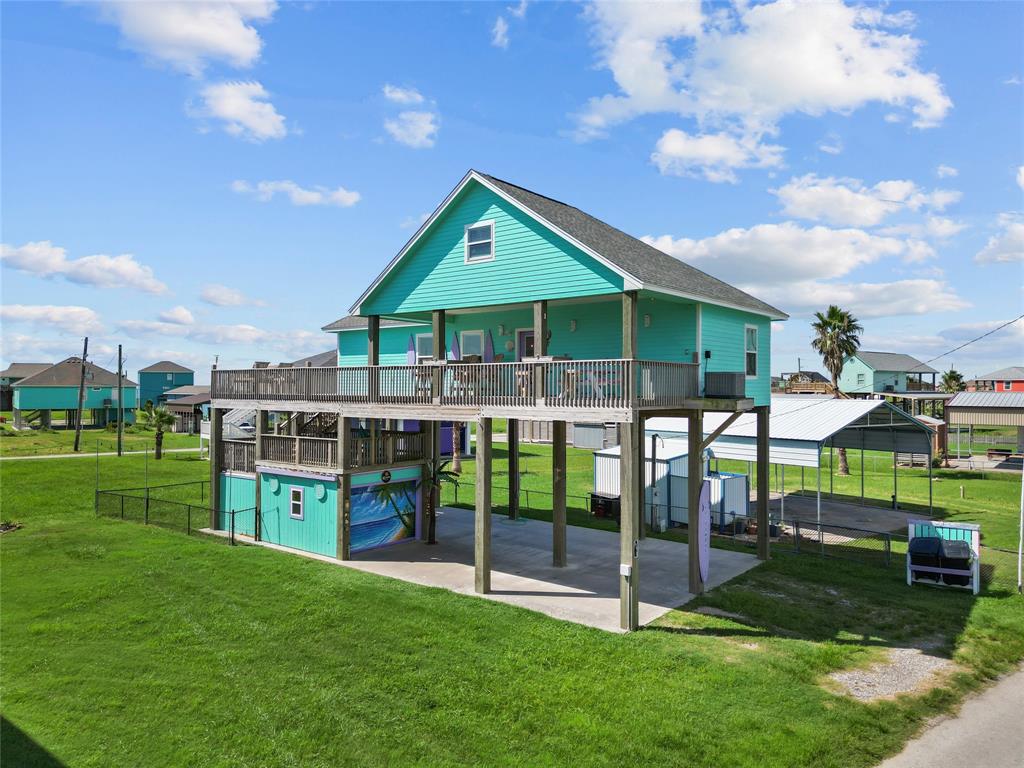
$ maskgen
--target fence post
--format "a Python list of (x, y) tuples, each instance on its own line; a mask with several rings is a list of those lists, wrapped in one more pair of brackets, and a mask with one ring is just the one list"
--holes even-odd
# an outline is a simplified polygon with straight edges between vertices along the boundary
[(144, 513), (144, 524), (148, 524), (149, 510), (150, 501), (149, 494), (149, 489), (147, 485), (145, 496)]
[(98, 489), (94, 491), (94, 513), (97, 517), (99, 513), (99, 491)]
[(795, 522), (795, 549), (796, 553), (800, 553), (800, 544), (801, 536), (800, 521), (798, 518)]
[(121, 509), (121, 519), (123, 520), (125, 519), (124, 510), (124, 497), (123, 493), (120, 497), (121, 501), (120, 503)]
[(891, 565), (891, 533), (885, 533), (885, 563), (887, 567)]
[(201, 489), (201, 502), (205, 502), (205, 485), (207, 481), (200, 481)]
[(234, 511), (230, 511), (230, 545), (233, 546), (235, 545), (235, 515)]
[(190, 503), (187, 507), (187, 534), (190, 535), (191, 533), (191, 512), (192, 506)]
[(820, 552), (823, 558), (825, 554), (823, 532), (823, 527), (819, 522), (817, 525), (819, 534)]

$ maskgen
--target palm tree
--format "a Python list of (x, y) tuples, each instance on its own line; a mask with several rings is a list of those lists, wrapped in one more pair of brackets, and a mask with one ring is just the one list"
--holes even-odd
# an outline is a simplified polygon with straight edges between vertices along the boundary
[(462, 424), (458, 422), (453, 422), (451, 434), (452, 440), (452, 470), (456, 475), (460, 475), (462, 470), (460, 446), (460, 439), (463, 428)]
[[(841, 397), (838, 386), (838, 380), (846, 360), (858, 351), (860, 344), (859, 334), (863, 332), (863, 328), (851, 313), (831, 304), (825, 313), (815, 312), (815, 322), (811, 324), (816, 336), (811, 342), (812, 348), (822, 356), (824, 366), (830, 374), (834, 396)], [(849, 475), (849, 467), (845, 448), (839, 448), (839, 475)]]
[(940, 385), (941, 390), (946, 393), (955, 393), (965, 391), (966, 385), (962, 374), (954, 368), (951, 368), (942, 374)]
[(426, 472), (424, 494), (424, 501), (427, 520), (428, 544), (436, 544), (436, 512), (439, 501), (439, 496), (443, 483), (449, 483), (457, 487), (459, 483), (459, 475), (448, 468), (451, 462), (446, 460), (442, 461), (436, 458), (426, 463)]
[(143, 427), (155, 429), (155, 459), (161, 459), (163, 438), (165, 429), (173, 426), (176, 420), (174, 415), (164, 407), (155, 407), (149, 402), (145, 408), (137, 411), (138, 418)]

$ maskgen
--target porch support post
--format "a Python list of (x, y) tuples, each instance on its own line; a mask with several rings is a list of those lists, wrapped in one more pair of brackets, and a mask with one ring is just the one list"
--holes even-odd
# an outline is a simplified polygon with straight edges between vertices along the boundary
[(542, 300), (533, 302), (534, 355), (540, 357), (548, 355), (548, 318), (547, 314), (548, 304), (547, 300)]
[(222, 414), (222, 409), (214, 407), (211, 411), (210, 420), (210, 449), (209, 453), (211, 478), (210, 489), (210, 528), (216, 531), (221, 502), (220, 481), (223, 433)]
[(519, 518), (520, 504), (519, 445), (519, 419), (508, 418), (507, 423), (508, 467), (508, 516), (511, 521)]
[(380, 322), (380, 317), (377, 315), (372, 315), (368, 317), (367, 340), (367, 361), (368, 365), (373, 366), (379, 365), (379, 356), (380, 346), (379, 342)]
[(256, 471), (255, 492), (255, 501), (254, 540), (261, 541), (262, 511), (261, 485), (259, 475), (255, 468), (263, 457), (263, 438), (268, 428), (268, 412), (261, 409), (256, 411), (256, 436), (254, 448), (254, 471)]
[[(638, 432), (637, 444), (638, 462), (640, 468), (636, 490), (636, 500), (637, 528), (636, 533), (638, 540), (646, 540), (648, 514), (647, 505), (647, 470), (645, 417), (638, 415), (636, 421)], [(656, 471), (652, 464), (652, 484), (654, 481)]]
[(478, 420), (477, 430), (475, 496), (475, 534), (474, 551), (475, 581), (474, 585), (476, 593), (487, 594), (491, 590), (491, 491), (492, 469), (492, 420), (488, 417), (483, 417)]
[(761, 560), (769, 560), (769, 544), (770, 540), (769, 519), (769, 497), (770, 493), (768, 471), (770, 459), (769, 446), (769, 406), (760, 406), (756, 408), (757, 418), (757, 522), (758, 526), (757, 535), (757, 557)]
[(688, 549), (688, 581), (690, 594), (702, 594), (705, 588), (700, 571), (700, 543), (699, 538), (700, 514), (699, 505), (702, 477), (701, 445), (703, 441), (703, 412), (698, 410), (689, 412), (687, 429), (688, 447), (687, 497), (688, 525), (687, 531)]
[(637, 291), (625, 291), (622, 295), (622, 359), (635, 359), (637, 355)]
[(639, 443), (643, 440), (638, 420), (620, 425), (620, 577), (620, 628), (628, 631), (637, 629), (639, 625), (638, 613), (639, 603), (638, 599), (639, 579), (637, 552), (638, 547), (637, 528), (640, 512), (636, 509), (637, 489), (642, 473), (642, 467), (640, 462)]
[(351, 419), (339, 414), (337, 421), (337, 506), (336, 521), (337, 559), (347, 561), (351, 559), (350, 539), (351, 535), (351, 476), (347, 468), (350, 463), (350, 449)]
[(553, 566), (563, 568), (566, 564), (566, 423), (562, 421), (552, 421), (551, 426), (552, 448), (552, 504)]
[(446, 342), (445, 338), (446, 330), (446, 314), (444, 309), (432, 311), (432, 328), (434, 360), (446, 360)]
[(440, 489), (433, 485), (433, 468), (440, 463), (439, 434), (438, 421), (429, 421), (420, 423), (425, 424), (426, 462), (424, 469), (426, 484), (426, 492), (430, 497), (429, 509), (431, 513), (427, 523), (427, 544), (436, 544), (436, 522), (438, 507), (440, 503)]

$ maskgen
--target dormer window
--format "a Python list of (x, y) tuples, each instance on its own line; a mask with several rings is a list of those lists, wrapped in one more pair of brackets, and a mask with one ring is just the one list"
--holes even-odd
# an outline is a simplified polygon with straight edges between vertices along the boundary
[(487, 261), (494, 259), (494, 221), (483, 221), (471, 225), (467, 225), (465, 229), (465, 263), (471, 263)]

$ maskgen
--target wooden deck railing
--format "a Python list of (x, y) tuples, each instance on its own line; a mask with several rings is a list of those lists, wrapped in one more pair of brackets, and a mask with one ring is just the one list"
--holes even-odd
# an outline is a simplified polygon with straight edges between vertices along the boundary
[(684, 400), (698, 397), (698, 368), (696, 364), (638, 360), (608, 359), (600, 360), (550, 360), (504, 363), (449, 363), (388, 366), (214, 370), (212, 378), (212, 398), (216, 400), (417, 405), (472, 407), (615, 409), (681, 405)]
[(225, 439), (220, 442), (218, 449), (220, 453), (220, 468), (225, 471), (235, 471), (251, 473), (255, 471), (255, 442), (250, 440), (235, 440)]
[[(339, 469), (338, 438), (296, 436), (288, 435), (264, 435), (261, 439), (261, 461), (299, 466)], [(381, 466), (422, 459), (425, 455), (424, 434), (389, 431), (379, 432), (376, 443), (369, 437), (351, 437), (347, 468)]]

